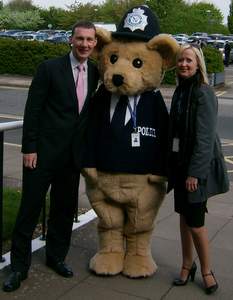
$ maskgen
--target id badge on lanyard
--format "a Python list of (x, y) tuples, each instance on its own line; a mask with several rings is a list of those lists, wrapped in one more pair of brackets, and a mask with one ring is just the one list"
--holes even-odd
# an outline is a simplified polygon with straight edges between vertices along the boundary
[(140, 147), (140, 134), (136, 132), (135, 133), (131, 133), (131, 146), (134, 147)]
[(175, 138), (177, 137), (173, 138), (172, 151), (175, 152), (179, 152), (179, 138)]
[(137, 132), (136, 122), (137, 124), (136, 119), (136, 113), (137, 99), (135, 95), (134, 100), (134, 107), (133, 111), (132, 108), (129, 102), (128, 101), (128, 106), (131, 116), (133, 123), (134, 132), (132, 133), (131, 134), (131, 146), (134, 147), (140, 147), (140, 134), (141, 133)]

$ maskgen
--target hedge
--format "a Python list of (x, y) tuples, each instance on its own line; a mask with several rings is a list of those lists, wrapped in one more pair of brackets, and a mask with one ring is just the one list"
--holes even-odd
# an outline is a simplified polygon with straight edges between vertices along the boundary
[(1, 38), (0, 41), (0, 74), (13, 74), (33, 76), (38, 65), (43, 61), (47, 59), (52, 58), (63, 55), (69, 51), (69, 45), (63, 44), (52, 44), (48, 42), (28, 41), (21, 41), (9, 39)]
[(204, 55), (208, 74), (215, 73), (223, 72), (224, 70), (224, 66), (222, 54), (219, 50), (211, 46), (207, 46), (203, 48), (203, 53)]
[[(52, 44), (47, 42), (29, 41), (19, 41), (10, 39), (0, 38), (0, 74), (15, 74), (33, 76), (38, 65), (43, 61), (47, 59), (52, 58), (63, 55), (70, 50), (69, 45), (63, 44)], [(222, 57), (222, 54), (216, 49), (210, 46), (205, 46), (203, 50), (207, 67), (207, 72), (212, 73), (223, 72), (224, 68)], [(166, 73), (162, 83), (169, 84), (175, 84), (175, 71), (173, 70)]]

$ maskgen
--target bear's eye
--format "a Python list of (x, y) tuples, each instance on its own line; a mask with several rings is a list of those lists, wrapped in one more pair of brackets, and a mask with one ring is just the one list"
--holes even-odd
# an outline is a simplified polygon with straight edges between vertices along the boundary
[(136, 68), (141, 68), (141, 67), (143, 64), (142, 60), (138, 58), (137, 58), (133, 60), (133, 66)]
[(113, 64), (116, 63), (117, 59), (118, 61), (118, 56), (116, 54), (112, 54), (110, 58), (110, 62)]

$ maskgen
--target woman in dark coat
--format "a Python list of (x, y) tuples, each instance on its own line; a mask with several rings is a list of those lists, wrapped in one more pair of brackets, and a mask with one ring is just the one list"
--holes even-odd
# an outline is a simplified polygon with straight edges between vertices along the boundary
[[(211, 294), (217, 290), (218, 284), (211, 270), (210, 265), (209, 245), (206, 227), (204, 226), (207, 200), (212, 190), (219, 189), (213, 184), (209, 189), (208, 184), (208, 180), (212, 162), (221, 160), (221, 164), (224, 164), (219, 140), (216, 133), (217, 117), (217, 99), (212, 89), (208, 84), (208, 80), (202, 51), (194, 45), (183, 45), (180, 49), (177, 60), (177, 75), (178, 85), (173, 96), (170, 114), (170, 146), (168, 191), (174, 187), (175, 211), (180, 214), (180, 232), (181, 236), (183, 264), (181, 270), (179, 278), (174, 280), (173, 284), (179, 286), (186, 285), (189, 279), (194, 280), (195, 274), (197, 267), (193, 259), (193, 249), (195, 246), (200, 262), (202, 275), (206, 293)], [(228, 188), (227, 178), (222, 187), (225, 192)]]

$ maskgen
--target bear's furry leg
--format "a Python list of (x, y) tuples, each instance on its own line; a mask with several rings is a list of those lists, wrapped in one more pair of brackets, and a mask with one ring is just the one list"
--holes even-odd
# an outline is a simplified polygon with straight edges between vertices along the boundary
[(100, 275), (115, 275), (123, 271), (124, 256), (123, 237), (122, 232), (118, 231), (111, 230), (101, 231), (99, 229), (99, 245), (100, 249), (91, 260), (89, 266), (91, 270)]
[[(113, 202), (103, 193), (101, 189), (97, 186), (93, 189), (87, 182), (87, 193), (90, 200), (91, 204), (97, 215), (99, 219), (98, 228), (99, 246), (99, 250), (90, 261), (89, 266), (91, 270), (100, 275), (115, 275), (122, 272), (125, 252), (124, 247), (123, 227), (124, 225), (124, 211), (121, 206)], [(99, 177), (99, 185), (101, 182), (101, 177)]]
[(151, 248), (150, 244), (151, 236), (152, 232), (137, 233), (127, 236), (126, 247), (127, 247), (125, 259), (124, 264), (123, 274), (127, 276), (132, 278), (147, 277), (153, 275), (156, 271), (157, 267), (155, 262), (152, 257), (151, 252)]
[(132, 278), (147, 277), (152, 275), (156, 271), (157, 267), (152, 257), (151, 250), (151, 238), (154, 225), (154, 221), (158, 212), (166, 191), (164, 183), (145, 183), (138, 192), (136, 201), (134, 201), (135, 206), (128, 206), (127, 211), (127, 221), (125, 225), (126, 247), (126, 254), (124, 264), (123, 274)]

